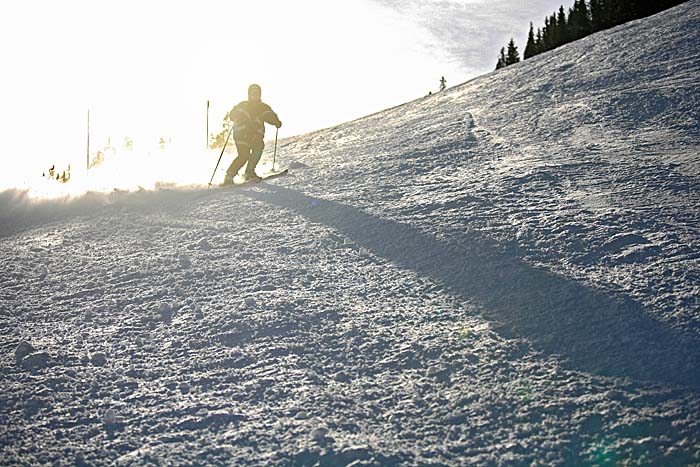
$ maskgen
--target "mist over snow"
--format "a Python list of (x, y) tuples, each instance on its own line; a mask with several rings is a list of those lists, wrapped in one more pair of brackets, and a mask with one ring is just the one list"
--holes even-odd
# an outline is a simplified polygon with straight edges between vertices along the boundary
[[(92, 189), (83, 195), (38, 197), (20, 189), (0, 192), (0, 314), (1, 318), (0, 463), (4, 465), (286, 465), (290, 466), (637, 465), (691, 465), (700, 462), (700, 126), (699, 0), (693, 0), (668, 11), (603, 32), (443, 91), (339, 126), (280, 141), (276, 160), (290, 175), (233, 189), (206, 189), (218, 153), (205, 154), (191, 172), (163, 173), (156, 184), (135, 180), (120, 190)], [(227, 154), (215, 176), (219, 182), (233, 155)], [(268, 144), (263, 159), (269, 166), (274, 145)]]

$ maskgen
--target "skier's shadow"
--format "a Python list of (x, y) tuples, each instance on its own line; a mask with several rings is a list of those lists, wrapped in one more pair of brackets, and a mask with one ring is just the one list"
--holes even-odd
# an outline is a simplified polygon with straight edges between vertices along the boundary
[(332, 227), (376, 255), (439, 281), (452, 292), (477, 301), (484, 307), (483, 315), (495, 324), (502, 336), (528, 338), (543, 352), (563, 357), (575, 369), (605, 375), (676, 384), (700, 386), (700, 372), (696, 369), (700, 359), (698, 343), (675, 332), (648, 316), (640, 304), (628, 298), (611, 297), (570, 280), (528, 265), (512, 254), (504, 253), (491, 241), (473, 234), (467, 240), (464, 247), (457, 248), (440, 241), (409, 225), (373, 216), (347, 205), (308, 196), (297, 191), (266, 183), (262, 190), (246, 190), (246, 196), (294, 211), (313, 221)]

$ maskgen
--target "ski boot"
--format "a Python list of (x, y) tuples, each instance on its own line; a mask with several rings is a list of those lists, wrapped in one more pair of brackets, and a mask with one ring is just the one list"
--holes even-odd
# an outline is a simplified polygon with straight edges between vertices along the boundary
[(246, 171), (244, 175), (245, 182), (258, 182), (262, 180), (262, 177), (258, 176), (254, 171), (250, 172)]
[(224, 178), (224, 180), (221, 186), (229, 186), (234, 185), (234, 176), (227, 173)]

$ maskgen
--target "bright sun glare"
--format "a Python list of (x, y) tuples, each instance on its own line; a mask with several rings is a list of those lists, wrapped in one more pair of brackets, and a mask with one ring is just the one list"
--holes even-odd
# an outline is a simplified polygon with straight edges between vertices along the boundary
[[(0, 23), (0, 43), (15, 45), (3, 48), (2, 126), (8, 133), (0, 145), (4, 169), (0, 188), (23, 187), (42, 195), (99, 189), (149, 187), (160, 181), (184, 184), (206, 184), (218, 154), (205, 150), (207, 105), (209, 99), (209, 134), (219, 133), (223, 116), (234, 104), (245, 99), (248, 84), (255, 81), (263, 86), (263, 98), (280, 116), (284, 124), (279, 136), (290, 136), (346, 121), (426, 94), (436, 83), (435, 70), (445, 70), (445, 60), (427, 48), (431, 38), (415, 25), (368, 0), (348, 2), (270, 0), (264, 3), (204, 1), (195, 3), (156, 1), (87, 2), (74, 0), (63, 2), (39, 1), (15, 2), (5, 7)], [(50, 185), (42, 176), (53, 164), (58, 172), (71, 166), (71, 183)], [(106, 162), (86, 175), (87, 159), (94, 159), (99, 149)], [(87, 152), (87, 114), (90, 110), (90, 156)]]

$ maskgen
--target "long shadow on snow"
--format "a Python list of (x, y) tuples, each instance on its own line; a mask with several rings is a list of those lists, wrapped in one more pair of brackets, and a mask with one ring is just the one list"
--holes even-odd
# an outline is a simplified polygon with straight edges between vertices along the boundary
[(437, 280), (453, 292), (478, 301), (483, 305), (485, 317), (495, 323), (500, 332), (507, 337), (522, 337), (530, 340), (546, 353), (565, 357), (573, 368), (608, 376), (630, 377), (634, 379), (695, 386), (700, 386), (700, 374), (697, 370), (700, 354), (697, 343), (679, 335), (647, 315), (640, 304), (627, 298), (614, 298), (580, 284), (526, 264), (518, 258), (503, 252), (492, 241), (472, 235), (468, 243), (470, 249), (457, 249), (405, 224), (375, 217), (343, 204), (307, 196), (297, 191), (266, 184), (263, 190), (246, 191), (246, 196), (294, 211), (313, 221), (332, 227), (379, 256)]

